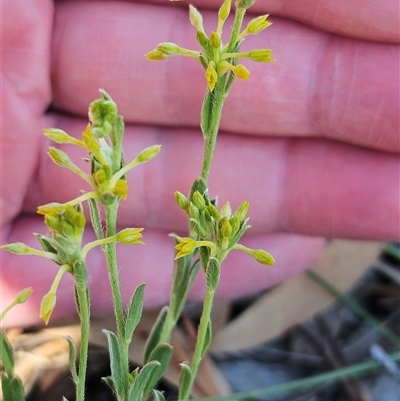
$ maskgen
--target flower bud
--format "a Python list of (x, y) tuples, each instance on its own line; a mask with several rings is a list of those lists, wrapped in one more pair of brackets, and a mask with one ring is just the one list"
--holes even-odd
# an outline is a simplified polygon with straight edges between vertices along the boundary
[(199, 209), (191, 202), (190, 201), (188, 211), (189, 217), (195, 219), (193, 220), (197, 220), (199, 217)]
[(232, 65), (231, 69), (235, 76), (240, 79), (244, 80), (248, 80), (250, 77), (250, 73), (248, 69), (244, 66), (242, 65), (238, 65), (234, 66)]
[(261, 62), (270, 62), (277, 61), (271, 56), (272, 50), (270, 49), (254, 49), (248, 53), (248, 58), (252, 60), (252, 61)]
[(53, 312), (54, 308), (56, 304), (56, 295), (55, 291), (51, 290), (50, 291), (50, 292), (46, 294), (43, 298), (41, 302), (40, 311), (40, 317), (45, 321), (43, 322), (47, 325)]
[(49, 230), (53, 231), (54, 232), (60, 232), (61, 230), (60, 220), (59, 217), (54, 216), (50, 215), (45, 215), (45, 223)]
[(221, 61), (219, 64), (218, 62), (217, 71), (218, 76), (222, 76), (223, 75), (229, 70), (232, 65), (229, 62), (225, 61)]
[(166, 42), (162, 42), (164, 43), (160, 43), (157, 47), (156, 50), (168, 57), (170, 56), (177, 55), (181, 53), (181, 47), (175, 44), (176, 43)]
[(256, 260), (258, 262), (265, 265), (273, 265), (275, 264), (275, 260), (270, 253), (260, 249), (257, 249), (252, 252), (252, 255)]
[(146, 59), (150, 61), (161, 61), (167, 59), (169, 56), (156, 49), (154, 50), (149, 52), (145, 54)]
[(218, 220), (220, 218), (220, 214), (218, 210), (214, 205), (215, 204), (211, 204), (207, 207), (210, 215), (211, 216), (216, 220)]
[(187, 210), (189, 206), (189, 202), (185, 195), (178, 191), (175, 191), (174, 194), (175, 200), (179, 207), (184, 210), (186, 211)]
[(142, 150), (136, 158), (137, 163), (144, 163), (149, 161), (155, 158), (160, 151), (161, 149), (161, 145), (153, 145)]
[(212, 47), (210, 43), (210, 41), (207, 36), (203, 31), (198, 30), (196, 34), (196, 37), (197, 41), (203, 49), (208, 57), (212, 56), (213, 55), (208, 53), (212, 50)]
[(232, 227), (229, 221), (225, 216), (221, 221), (220, 224), (220, 231), (223, 237), (228, 238), (231, 236), (232, 232)]
[(122, 199), (126, 199), (128, 194), (128, 185), (126, 180), (125, 179), (122, 179), (118, 180), (115, 186), (112, 191), (116, 195), (120, 198)]
[(231, 206), (230, 205), (229, 201), (223, 205), (223, 206), (220, 211), (221, 218), (226, 217), (226, 218), (230, 218), (232, 214)]
[(203, 196), (197, 191), (196, 190), (193, 194), (192, 199), (193, 204), (200, 210), (203, 210), (206, 206), (206, 204)]
[(248, 201), (245, 201), (238, 207), (234, 214), (234, 216), (236, 216), (238, 218), (239, 222), (242, 222), (247, 216), (249, 208), (250, 205)]
[(220, 49), (221, 45), (221, 39), (218, 34), (212, 31), (210, 35), (210, 40), (211, 46), (215, 49)]
[(140, 233), (145, 229), (141, 228), (127, 228), (122, 230), (116, 235), (116, 239), (119, 243), (128, 245), (131, 244), (143, 244), (143, 242), (139, 240), (142, 238), (142, 234)]
[(273, 24), (266, 20), (267, 19), (269, 15), (267, 14), (255, 18), (250, 21), (247, 26), (244, 32), (245, 32), (246, 35), (253, 35), (258, 33), (265, 29), (271, 25)]
[(228, 17), (230, 13), (231, 7), (231, 0), (225, 0), (221, 6), (218, 12), (218, 23), (220, 26), (220, 23), (223, 24)]
[(236, 8), (248, 9), (254, 4), (255, 0), (236, 0), (236, 4), (235, 2)]
[(100, 90), (101, 98), (96, 100), (90, 104), (89, 109), (89, 118), (92, 123), (92, 130), (97, 138), (101, 138), (109, 136), (112, 132), (118, 118), (118, 109), (116, 104), (108, 93), (103, 90)]
[(38, 214), (55, 216), (61, 214), (65, 212), (65, 204), (61, 204), (56, 202), (52, 202), (38, 207), (37, 212)]
[(190, 5), (189, 6), (189, 16), (191, 24), (199, 31), (203, 31), (204, 32), (202, 15), (201, 14), (194, 6)]
[(94, 177), (93, 177), (96, 184), (100, 185), (104, 184), (107, 180), (107, 175), (104, 169), (100, 168), (94, 173)]
[(68, 155), (63, 151), (53, 147), (49, 147), (48, 154), (49, 156), (55, 164), (61, 167), (68, 168), (74, 171), (75, 173), (80, 174), (84, 174), (77, 166), (72, 163)]
[(1, 249), (5, 250), (18, 255), (27, 255), (32, 254), (32, 251), (34, 249), (30, 247), (23, 243), (19, 242), (15, 243), (8, 244), (1, 246)]
[(102, 163), (104, 159), (103, 158), (100, 151), (100, 145), (98, 141), (98, 139), (94, 134), (89, 124), (88, 123), (85, 130), (82, 134), (82, 138), (86, 148), (88, 152), (92, 154), (97, 158), (100, 163)]
[(30, 296), (32, 294), (33, 290), (31, 287), (29, 287), (20, 291), (17, 295), (15, 301), (16, 304), (20, 304), (25, 302)]
[(60, 129), (50, 128), (46, 129), (44, 129), (44, 135), (51, 139), (53, 141), (60, 144), (67, 143), (74, 143), (79, 142), (79, 141), (69, 135), (64, 131)]
[(237, 233), (240, 227), (240, 222), (236, 215), (235, 215), (231, 217), (229, 221), (231, 225), (233, 234), (234, 233)]

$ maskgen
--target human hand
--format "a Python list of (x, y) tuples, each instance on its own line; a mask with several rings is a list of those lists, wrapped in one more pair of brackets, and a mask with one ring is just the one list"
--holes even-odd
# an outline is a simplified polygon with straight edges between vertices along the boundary
[[(381, 1), (378, 11), (374, 1), (343, 2), (320, 1), (264, 0), (256, 3), (250, 12), (271, 13), (272, 27), (258, 36), (247, 38), (242, 48), (272, 48), (277, 62), (272, 64), (249, 64), (251, 79), (246, 82), (236, 81), (224, 109), (219, 139), (209, 184), (211, 196), (218, 196), (220, 205), (229, 199), (234, 208), (245, 200), (250, 201), (250, 222), (253, 227), (242, 243), (271, 251), (278, 263), (272, 268), (262, 267), (245, 255), (233, 253), (223, 265), (219, 296), (233, 297), (273, 285), (306, 268), (316, 257), (326, 237), (386, 240), (399, 240), (399, 99), (398, 4), (393, 0)], [(45, 153), (49, 144), (41, 132), (45, 127), (58, 127), (77, 137), (86, 125), (88, 104), (97, 97), (99, 86), (108, 91), (117, 103), (126, 123), (125, 157), (129, 161), (144, 147), (157, 143), (164, 144), (160, 155), (149, 164), (136, 168), (129, 176), (129, 199), (121, 205), (120, 226), (146, 227), (144, 235), (145, 246), (119, 247), (119, 259), (123, 296), (127, 301), (137, 283), (146, 281), (146, 306), (157, 306), (167, 302), (172, 276), (173, 242), (167, 235), (171, 231), (186, 233), (185, 215), (174, 203), (173, 190), (187, 193), (193, 180), (199, 175), (203, 147), (199, 124), (200, 108), (206, 85), (202, 68), (192, 60), (173, 58), (162, 63), (149, 63), (143, 56), (161, 41), (171, 41), (195, 50), (195, 33), (187, 18), (187, 5), (171, 4), (164, 0), (150, 1), (146, 4), (131, 2), (69, 1), (53, 3), (47, 0), (6, 0), (3, 4), (3, 84), (2, 183), (2, 243), (21, 241), (37, 247), (33, 232), (44, 232), (43, 219), (35, 214), (37, 206), (52, 201), (64, 202), (78, 195), (83, 183), (76, 176), (55, 166)], [(1, 267), (2, 304), (6, 305), (21, 288), (33, 286), (32, 298), (4, 320), (7, 325), (33, 324), (38, 321), (39, 301), (48, 290), (56, 272), (55, 266), (41, 258), (19, 257), (2, 252)], [(104, 259), (101, 251), (95, 249), (88, 257), (93, 314), (111, 313), (112, 305)], [(54, 317), (67, 316), (75, 312), (71, 279), (64, 277), (59, 290)], [(215, 12), (203, 12), (207, 32), (215, 27)], [(198, 8), (217, 8), (221, 2), (216, 0), (194, 1)], [(203, 291), (201, 279), (195, 284), (192, 297), (197, 300)], [(72, 147), (65, 148), (76, 162), (82, 155)]]

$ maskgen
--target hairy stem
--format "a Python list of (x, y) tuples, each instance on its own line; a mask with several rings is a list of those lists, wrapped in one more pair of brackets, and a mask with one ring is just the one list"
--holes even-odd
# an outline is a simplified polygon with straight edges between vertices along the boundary
[[(85, 397), (85, 388), (88, 352), (89, 340), (90, 318), (90, 302), (89, 291), (86, 280), (85, 281), (79, 280), (75, 280), (75, 292), (77, 307), (80, 319), (81, 339), (79, 356), (78, 379), (76, 386), (76, 401), (84, 401)], [(86, 271), (86, 267), (82, 262), (80, 268)]]
[(196, 346), (191, 364), (192, 376), (191, 383), (184, 393), (179, 395), (179, 401), (186, 401), (189, 397), (191, 389), (194, 383), (199, 366), (204, 354), (208, 347), (208, 344), (206, 344), (208, 334), (210, 335), (212, 334), (207, 332), (212, 328), (208, 326), (211, 325), (210, 317), (215, 293), (215, 290), (207, 289), (203, 305), (203, 309), (198, 330)]
[(219, 128), (224, 101), (226, 97), (225, 88), (225, 79), (219, 79), (213, 91), (212, 92), (208, 91), (205, 96), (202, 112), (202, 122), (201, 126), (205, 140), (205, 144), (201, 177), (206, 183), (209, 177), (209, 176)]
[[(116, 244), (114, 243), (104, 245), (104, 251), (106, 256), (110, 283), (114, 307), (114, 312), (116, 317), (117, 331), (119, 336), (123, 336), (125, 323), (124, 320), (124, 312), (122, 300), (117, 262), (116, 253)], [(106, 217), (107, 237), (114, 236), (116, 233), (116, 225), (118, 204), (116, 203), (105, 207), (106, 211)]]

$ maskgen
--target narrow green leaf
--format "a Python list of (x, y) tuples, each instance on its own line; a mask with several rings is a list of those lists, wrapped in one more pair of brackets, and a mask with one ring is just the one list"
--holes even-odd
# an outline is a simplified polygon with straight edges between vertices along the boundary
[(136, 379), (140, 369), (139, 368), (138, 366), (137, 368), (132, 371), (129, 375), (129, 380), (130, 386)]
[(185, 291), (189, 292), (192, 285), (196, 277), (200, 267), (201, 267), (201, 264), (199, 260), (196, 260), (190, 269), (190, 274), (188, 282), (188, 289)]
[[(25, 394), (23, 384), (20, 378), (15, 376), (10, 382), (10, 389), (12, 396), (12, 401), (25, 401)], [(6, 399), (5, 397), (5, 401), (10, 401)]]
[(208, 247), (201, 247), (199, 251), (201, 265), (202, 265), (204, 271), (206, 271), (206, 268), (208, 264), (210, 257), (210, 251)]
[(78, 376), (76, 366), (76, 348), (75, 344), (73, 340), (70, 336), (66, 336), (63, 338), (65, 338), (69, 345), (69, 365), (72, 377), (73, 380), (75, 384), (78, 382)]
[(211, 291), (215, 291), (215, 290), (218, 285), (220, 277), (220, 265), (217, 259), (215, 258), (210, 258), (207, 266), (206, 273), (206, 280), (207, 286)]
[(104, 237), (103, 233), (103, 229), (101, 223), (101, 218), (100, 214), (96, 200), (92, 199), (89, 199), (88, 201), (91, 219), (92, 225), (95, 232), (97, 238), (100, 239)]
[[(192, 255), (187, 256), (183, 257), (174, 260), (173, 290), (171, 291), (172, 297), (179, 299), (184, 291), (184, 289), (187, 279), (188, 272), (190, 267), (190, 263)], [(176, 304), (178, 300), (174, 300), (171, 304)], [(176, 240), (176, 244), (178, 243)]]
[(9, 377), (4, 374), (1, 374), (1, 385), (3, 396), (4, 401), (25, 401), (25, 397), (23, 385), (21, 380), (17, 377)]
[(201, 178), (197, 178), (193, 183), (191, 188), (190, 193), (189, 199), (192, 203), (193, 199), (193, 196), (196, 191), (200, 193), (202, 196), (207, 190), (207, 185), (205, 181)]
[(172, 346), (166, 343), (159, 343), (152, 352), (150, 356), (150, 361), (154, 361), (159, 362), (159, 366), (153, 369), (152, 373), (144, 390), (145, 395), (149, 394), (163, 375), (167, 367), (172, 356)]
[(155, 348), (159, 343), (160, 338), (163, 328), (166, 317), (167, 316), (168, 308), (166, 305), (161, 311), (153, 327), (146, 345), (144, 353), (144, 364), (149, 363), (151, 354)]
[(1, 386), (4, 400), (11, 401), (13, 400), (11, 391), (10, 386), (11, 379), (3, 373), (2, 375), (1, 373)]
[(152, 390), (152, 391), (145, 399), (145, 401), (165, 401), (165, 398), (162, 392), (158, 390)]
[(106, 376), (108, 377), (102, 377), (102, 379), (112, 391), (113, 393), (113, 394), (117, 395), (116, 388), (115, 390), (114, 382), (111, 376)]
[[(196, 278), (198, 272), (201, 265), (198, 259), (190, 268), (188, 276), (183, 284), (180, 289), (180, 293), (175, 295), (177, 300), (174, 302), (174, 306), (173, 317), (177, 320), (181, 314), (187, 299), (189, 293), (195, 278)], [(184, 258), (178, 259), (178, 261), (182, 259), (189, 259), (190, 262), (189, 256)]]
[(113, 380), (115, 391), (118, 396), (125, 396), (126, 392), (127, 377), (125, 377), (125, 370), (123, 366), (124, 361), (122, 361), (121, 353), (117, 337), (113, 332), (106, 330), (102, 330), (106, 335), (109, 347), (110, 361), (111, 376)]
[[(51, 238), (48, 237), (44, 235), (38, 234), (34, 234), (41, 245), (43, 250), (50, 253), (56, 254), (57, 252), (57, 250), (54, 245), (55, 245), (55, 241)], [(53, 245), (52, 243), (53, 241)]]
[(205, 337), (203, 345), (202, 354), (201, 352), (202, 357), (203, 357), (207, 350), (211, 341), (212, 335), (211, 320), (209, 320), (208, 323)]
[(141, 401), (143, 395), (144, 389), (154, 369), (159, 366), (159, 362), (155, 361), (152, 361), (143, 366), (143, 367), (139, 372), (134, 382), (131, 386), (129, 390), (129, 394), (128, 399), (130, 401)]
[(181, 368), (181, 370), (179, 378), (179, 394), (186, 394), (190, 391), (192, 382), (192, 372), (191, 367), (186, 363), (184, 362), (180, 364)]
[(205, 95), (202, 106), (201, 115), (201, 129), (203, 133), (203, 137), (205, 141), (210, 131), (210, 130), (212, 111), (213, 92), (210, 92), (208, 89)]
[(124, 335), (125, 340), (128, 344), (130, 342), (134, 331), (138, 324), (142, 315), (143, 307), (144, 290), (145, 284), (141, 284), (136, 288), (131, 300), (130, 304), (129, 304), (126, 316), (126, 323)]
[(14, 356), (13, 349), (6, 336), (4, 331), (0, 331), (0, 359), (3, 364), (6, 374), (10, 377), (12, 377), (15, 363), (14, 360)]

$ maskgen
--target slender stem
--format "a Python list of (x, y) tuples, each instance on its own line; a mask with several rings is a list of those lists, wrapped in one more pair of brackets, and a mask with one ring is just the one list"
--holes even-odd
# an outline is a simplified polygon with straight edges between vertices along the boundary
[[(189, 282), (190, 278), (190, 267), (193, 255), (187, 263), (181, 264), (175, 260), (174, 263), (174, 268), (173, 283), (170, 294), (170, 299), (168, 311), (164, 323), (160, 339), (160, 343), (165, 342), (169, 342), (171, 334), (179, 318), (182, 307), (186, 302), (187, 297), (190, 290), (190, 286)], [(186, 287), (186, 291), (182, 292), (182, 287)], [(182, 305), (180, 308), (178, 304)]]
[(212, 92), (207, 91), (206, 96), (211, 96), (211, 101), (203, 103), (210, 109), (206, 111), (203, 109), (202, 115), (207, 114), (209, 119), (206, 130), (208, 132), (203, 132), (205, 139), (205, 145), (201, 177), (206, 182), (207, 182), (210, 172), (212, 160), (215, 148), (224, 101), (226, 97), (224, 88), (225, 84), (225, 79), (220, 79)]
[(196, 345), (191, 365), (192, 377), (190, 386), (186, 389), (185, 393), (179, 396), (179, 401), (186, 401), (189, 397), (191, 389), (194, 383), (199, 366), (205, 352), (208, 347), (208, 344), (206, 344), (206, 339), (207, 333), (209, 329), (208, 327), (210, 323), (210, 318), (213, 302), (215, 291), (208, 288), (207, 289), (203, 305), (203, 309), (200, 321), (198, 332)]
[[(114, 309), (114, 313), (116, 318), (117, 332), (117, 337), (120, 342), (121, 359), (123, 371), (121, 379), (123, 380), (127, 380), (129, 375), (129, 344), (125, 340), (125, 318), (119, 276), (116, 253), (116, 242), (104, 245), (104, 249), (107, 261), (109, 277), (112, 294)], [(106, 218), (107, 236), (110, 237), (116, 235), (116, 228), (118, 207), (119, 203), (114, 203), (108, 206), (105, 206)]]
[[(86, 282), (83, 283), (76, 281), (75, 286), (76, 301), (80, 318), (81, 338), (79, 358), (78, 379), (76, 386), (76, 401), (84, 401), (85, 395), (85, 387), (88, 353), (90, 322), (90, 309), (89, 290)], [(82, 265), (82, 268), (86, 269), (86, 266)]]
[[(124, 313), (122, 300), (116, 254), (116, 244), (114, 243), (104, 245), (104, 250), (107, 260), (109, 277), (112, 294), (118, 334), (119, 336), (123, 337), (125, 324), (124, 319)], [(105, 207), (106, 211), (106, 216), (107, 236), (112, 236), (116, 234), (116, 225), (118, 204), (116, 203)]]
[(240, 32), (246, 10), (245, 8), (239, 8), (241, 7), (237, 8), (236, 7), (235, 17), (232, 28), (230, 38), (227, 49), (228, 52), (233, 52), (235, 51), (234, 46), (236, 46)]

